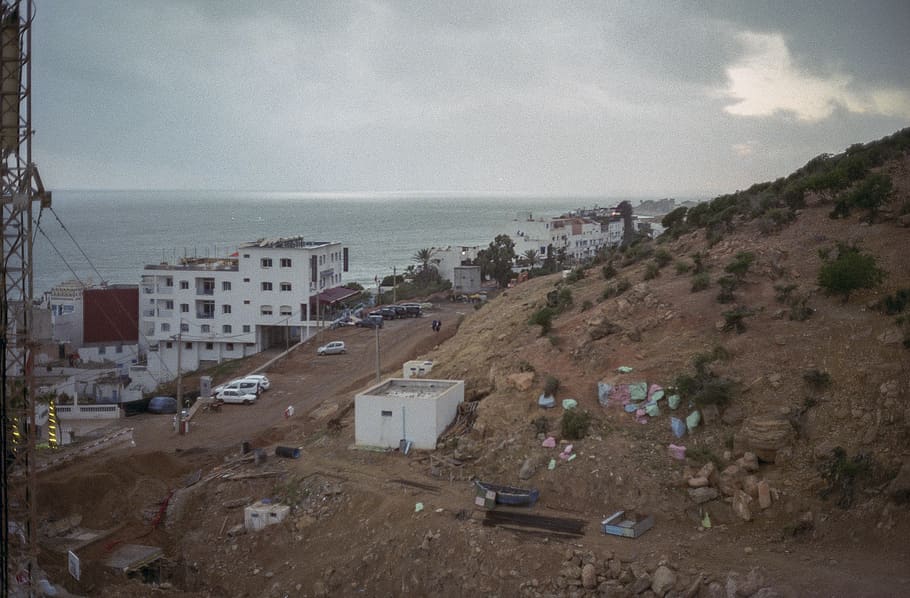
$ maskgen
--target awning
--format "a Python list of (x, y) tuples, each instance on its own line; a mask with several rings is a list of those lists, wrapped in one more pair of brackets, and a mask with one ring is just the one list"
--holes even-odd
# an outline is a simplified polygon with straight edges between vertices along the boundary
[(328, 289), (320, 293), (316, 297), (317, 301), (324, 304), (333, 304), (348, 298), (358, 295), (360, 291), (342, 287), (336, 287), (334, 288)]

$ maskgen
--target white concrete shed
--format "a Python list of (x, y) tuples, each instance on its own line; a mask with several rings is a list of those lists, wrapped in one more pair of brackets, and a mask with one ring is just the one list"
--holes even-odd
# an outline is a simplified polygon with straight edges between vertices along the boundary
[(439, 436), (456, 417), (458, 406), (464, 399), (464, 380), (408, 379), (393, 378), (384, 381), (355, 395), (355, 441), (356, 445), (397, 448), (402, 438), (411, 441), (414, 448), (434, 450)]

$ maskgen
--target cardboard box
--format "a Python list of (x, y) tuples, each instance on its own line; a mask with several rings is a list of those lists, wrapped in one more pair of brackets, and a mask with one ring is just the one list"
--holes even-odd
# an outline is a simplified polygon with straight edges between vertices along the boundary
[(602, 521), (602, 530), (604, 534), (608, 534), (633, 538), (637, 538), (653, 527), (654, 523), (653, 515), (633, 513), (626, 514), (626, 512), (621, 510)]

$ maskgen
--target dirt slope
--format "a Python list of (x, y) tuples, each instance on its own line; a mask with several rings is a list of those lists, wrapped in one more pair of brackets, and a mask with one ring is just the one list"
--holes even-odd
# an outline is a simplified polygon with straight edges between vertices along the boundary
[[(140, 434), (145, 455), (140, 459), (127, 449), (44, 476), (47, 518), (81, 513), (84, 525), (97, 529), (154, 508), (170, 489), (176, 489), (165, 527), (154, 528), (140, 518), (121, 540), (162, 545), (167, 556), (163, 587), (122, 580), (96, 565), (82, 582), (67, 581), (68, 590), (88, 595), (165, 594), (194, 596), (441, 595), (901, 596), (910, 593), (910, 534), (908, 503), (894, 502), (890, 482), (910, 458), (910, 354), (895, 318), (872, 308), (872, 303), (910, 284), (910, 228), (900, 224), (900, 208), (910, 199), (909, 160), (888, 164), (895, 186), (891, 207), (874, 225), (858, 218), (831, 220), (823, 198), (811, 198), (796, 220), (778, 232), (763, 233), (756, 222), (743, 222), (710, 248), (702, 230), (657, 247), (688, 264), (699, 251), (712, 282), (706, 290), (693, 293), (691, 272), (678, 273), (672, 263), (650, 280), (644, 280), (650, 259), (616, 261), (617, 276), (607, 282), (596, 265), (568, 284), (558, 275), (536, 278), (503, 293), (478, 310), (448, 305), (446, 334), (465, 310), (456, 335), (434, 348), (439, 340), (423, 323), (401, 324), (387, 372), (418, 356), (434, 360), (433, 377), (465, 379), (469, 399), (477, 399), (476, 421), (460, 427), (433, 454), (353, 451), (353, 413), (340, 418), (341, 427), (327, 425), (357, 388), (372, 381), (371, 332), (344, 331), (351, 346), (342, 375), (307, 353), (278, 364), (269, 373), (275, 383), (272, 402), (252, 418), (227, 411), (200, 419), (200, 434), (174, 439), (160, 419)], [(701, 408), (702, 424), (681, 440), (670, 429), (670, 417), (686, 417), (696, 407), (685, 404), (671, 411), (663, 401), (660, 414), (642, 423), (616, 403), (598, 404), (597, 382), (672, 385), (678, 374), (693, 373), (693, 356), (724, 348), (707, 371), (732, 383), (731, 401), (719, 408)], [(583, 536), (482, 526), (483, 510), (473, 509), (471, 477), (540, 489), (540, 502), (530, 512), (586, 521)], [(823, 253), (845, 240), (876, 256), (888, 276), (877, 289), (853, 293), (848, 302), (824, 295), (816, 284)], [(557, 454), (567, 443), (559, 437), (563, 409), (542, 410), (536, 404), (546, 376), (559, 378), (558, 401), (571, 397), (593, 418), (587, 437), (573, 442), (576, 459), (558, 460)], [(269, 497), (295, 506), (284, 523), (257, 533), (229, 534), (243, 520), (242, 509), (229, 505)], [(635, 540), (600, 534), (599, 521), (620, 508), (654, 514), (655, 528)], [(301, 460), (270, 460), (260, 466), (237, 461), (236, 439), (246, 434), (263, 448), (281, 444), (304, 447)], [(556, 288), (569, 288), (573, 305), (555, 318), (550, 335), (540, 336), (540, 327), (527, 324)], [(756, 256), (729, 305), (716, 301), (724, 269), (740, 251)], [(723, 330), (724, 313), (736, 305), (750, 309), (743, 332)], [(841, 462), (838, 485), (824, 498), (832, 479), (821, 475), (839, 445), (849, 461)], [(791, 296), (806, 298), (808, 318), (790, 319), (791, 307), (776, 298), (786, 286)], [(314, 416), (282, 420), (279, 409), (293, 399)], [(59, 581), (66, 578), (59, 556), (46, 552), (41, 562)], [(543, 428), (564, 442), (556, 450), (541, 447)], [(685, 444), (685, 462), (668, 456), (667, 445)], [(183, 489), (183, 477), (201, 469), (203, 481)], [(630, 287), (604, 299), (604, 290), (624, 279)], [(806, 372), (828, 375), (829, 384), (809, 384)], [(767, 483), (771, 505), (762, 509), (758, 487)], [(86, 559), (101, 561), (106, 548), (102, 543)], [(717, 496), (697, 503), (698, 487)], [(115, 490), (119, 501), (98, 487)]]

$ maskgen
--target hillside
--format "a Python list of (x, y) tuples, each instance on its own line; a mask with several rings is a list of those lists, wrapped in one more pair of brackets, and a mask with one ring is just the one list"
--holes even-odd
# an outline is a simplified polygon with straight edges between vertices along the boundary
[[(328, 396), (313, 414), (259, 430), (259, 445), (302, 445), (303, 458), (270, 464), (271, 478), (250, 465), (236, 482), (215, 478), (179, 491), (165, 527), (151, 536), (165, 547), (169, 565), (164, 588), (96, 573), (90, 582), (67, 584), (72, 591), (94, 595), (293, 596), (401, 595), (596, 596), (896, 596), (910, 593), (910, 446), (910, 305), (900, 303), (910, 285), (910, 161), (903, 131), (887, 153), (873, 144), (819, 162), (801, 174), (696, 206), (693, 218), (677, 214), (664, 238), (608, 254), (583, 270), (531, 279), (464, 313), (456, 334), (419, 357), (434, 360), (433, 377), (464, 379), (472, 409), (431, 453), (353, 451), (353, 413), (344, 411), (351, 389)], [(472, 478), (541, 490), (532, 514), (584, 521), (581, 536), (484, 523), (484, 511), (473, 508)], [(850, 246), (871, 257), (886, 275), (873, 287), (831, 296), (819, 285), (819, 273)], [(161, 454), (154, 465), (123, 452), (104, 463), (125, 492), (140, 493), (136, 469), (172, 488), (189, 469), (182, 454)], [(601, 405), (597, 383), (615, 386), (644, 382), (682, 398), (674, 410), (665, 396), (653, 417), (626, 412), (619, 391)], [(294, 505), (287, 522), (253, 534), (231, 529), (243, 518), (233, 501), (269, 496)], [(654, 528), (635, 540), (601, 534), (600, 520), (620, 509), (654, 515)], [(581, 440), (561, 437), (562, 400), (572, 398), (590, 418), (590, 428)], [(888, 175), (892, 189), (886, 200), (870, 209), (848, 197), (874, 175)], [(198, 448), (193, 464), (208, 470), (236, 461), (236, 452)], [(671, 420), (698, 412), (701, 422), (680, 439), (671, 431)], [(549, 376), (558, 380), (555, 409), (540, 409), (537, 401)], [(274, 379), (293, 378), (294, 361), (275, 366)], [(850, 156), (864, 156), (862, 176), (842, 163)], [(550, 331), (535, 323), (550, 301)], [(686, 446), (684, 461), (670, 456), (669, 444)], [(573, 444), (574, 460), (557, 458), (567, 443)], [(559, 449), (541, 446), (553, 434)]]

